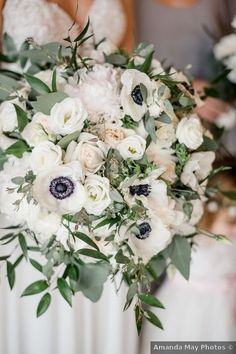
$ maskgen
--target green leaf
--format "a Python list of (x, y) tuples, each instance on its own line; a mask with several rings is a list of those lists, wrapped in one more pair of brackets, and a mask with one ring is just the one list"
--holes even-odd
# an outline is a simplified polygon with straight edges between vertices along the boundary
[(128, 309), (130, 306), (134, 297), (137, 293), (138, 289), (138, 287), (137, 283), (132, 283), (129, 287), (126, 298), (126, 302), (124, 307), (124, 311)]
[(55, 68), (53, 71), (52, 79), (52, 83), (51, 84), (52, 90), (53, 92), (57, 92), (57, 73)]
[(193, 211), (193, 204), (191, 202), (187, 201), (183, 203), (183, 210), (186, 215), (187, 215), (188, 219), (190, 219)]
[(74, 232), (73, 235), (83, 241), (87, 244), (93, 248), (95, 248), (98, 252), (99, 250), (99, 249), (95, 242), (88, 236), (86, 234), (79, 232)]
[(214, 140), (211, 139), (206, 136), (204, 136), (203, 139), (204, 140), (201, 146), (200, 147), (201, 150), (206, 151), (216, 151), (218, 148), (218, 143)]
[(0, 148), (0, 171), (3, 170), (4, 165), (7, 160), (7, 157), (4, 151)]
[(66, 149), (70, 143), (70, 142), (75, 141), (77, 141), (78, 137), (79, 137), (80, 133), (79, 131), (76, 131), (72, 133), (68, 135), (67, 135), (60, 140), (57, 144), (58, 145), (63, 149)]
[(3, 47), (3, 51), (6, 56), (13, 62), (17, 60), (17, 49), (14, 41), (13, 38), (6, 33), (4, 33), (3, 37), (3, 41), (2, 43)]
[[(110, 264), (104, 262), (100, 262), (95, 264), (94, 263), (90, 263), (84, 264), (79, 267), (80, 274), (78, 288), (84, 295), (93, 301), (97, 301), (98, 299), (99, 293), (101, 297), (101, 293), (103, 286), (103, 285), (107, 279), (111, 271), (111, 267)], [(96, 297), (91, 294), (94, 290), (96, 293)]]
[(128, 257), (124, 256), (122, 249), (120, 249), (116, 255), (115, 258), (117, 263), (122, 264), (127, 264), (131, 261), (130, 260)]
[(146, 57), (154, 51), (154, 45), (146, 41), (142, 42), (141, 42), (135, 50), (135, 54), (136, 54), (142, 57)]
[(41, 265), (35, 260), (30, 258), (29, 260), (32, 266), (40, 272), (42, 273), (42, 265)]
[(128, 57), (123, 54), (119, 53), (113, 53), (109, 55), (105, 55), (105, 59), (107, 63), (112, 64), (112, 65), (121, 67), (126, 65), (128, 61)]
[(18, 176), (20, 177), (15, 177), (11, 179), (11, 182), (17, 185), (22, 185), (24, 182), (24, 177)]
[(158, 279), (164, 272), (166, 268), (166, 262), (164, 258), (162, 256), (158, 255), (153, 257), (152, 258), (148, 263), (146, 266), (147, 271), (149, 272), (154, 279)]
[(78, 268), (74, 265), (69, 265), (68, 268), (68, 274), (70, 286), (71, 288), (74, 292), (78, 291), (78, 286), (79, 272)]
[(42, 292), (48, 288), (48, 284), (46, 280), (40, 280), (31, 284), (26, 288), (21, 296), (28, 296), (37, 294)]
[(103, 253), (102, 253), (98, 251), (92, 249), (88, 249), (84, 248), (85, 249), (81, 249), (77, 251), (78, 253), (78, 254), (86, 256), (97, 259), (108, 261), (107, 255), (106, 257)]
[(154, 51), (150, 53), (150, 55), (149, 53), (145, 59), (144, 63), (141, 65), (140, 65), (139, 69), (141, 72), (148, 73), (149, 70), (152, 62)]
[(153, 142), (155, 143), (157, 139), (155, 127), (155, 122), (154, 118), (148, 115), (146, 115), (144, 119), (144, 125), (146, 130), (149, 134)]
[(5, 152), (8, 155), (13, 155), (19, 158), (21, 158), (22, 157), (24, 153), (29, 151), (29, 149), (28, 145), (24, 142), (20, 140), (18, 141), (6, 149)]
[(163, 123), (169, 124), (171, 123), (171, 119), (164, 111), (160, 116), (156, 118), (156, 120)]
[(16, 111), (18, 124), (18, 128), (20, 132), (22, 132), (27, 124), (28, 122), (28, 118), (26, 113), (22, 108), (15, 104), (14, 105)]
[(37, 310), (37, 317), (39, 317), (45, 313), (49, 307), (51, 302), (51, 295), (48, 293), (46, 293), (41, 299), (38, 305)]
[(8, 259), (10, 256), (11, 255), (6, 255), (8, 256), (2, 256), (0, 257), (0, 261), (4, 261)]
[(195, 105), (195, 101), (194, 100), (190, 98), (185, 96), (181, 96), (179, 100), (179, 102), (182, 107), (186, 107), (193, 106)]
[(145, 304), (150, 306), (164, 309), (164, 307), (160, 301), (154, 296), (149, 294), (142, 293), (141, 292), (138, 296), (141, 301)]
[(4, 101), (5, 100), (10, 96), (10, 94), (14, 93), (19, 87), (20, 86), (19, 81), (16, 80), (8, 76), (1, 74), (0, 75), (0, 100)]
[(178, 269), (185, 279), (189, 279), (190, 268), (191, 252), (191, 247), (188, 241), (185, 237), (177, 235), (178, 236), (175, 236), (172, 243), (173, 247), (170, 257), (172, 262), (175, 266)]
[(32, 88), (40, 94), (50, 93), (51, 91), (49, 87), (41, 80), (38, 78), (34, 76), (29, 74), (26, 74), (24, 75), (26, 79)]
[(161, 329), (163, 329), (163, 325), (162, 324), (156, 315), (152, 312), (148, 310), (145, 311), (145, 316), (148, 321), (153, 324), (157, 327)]
[(62, 296), (67, 302), (71, 307), (72, 305), (72, 291), (69, 286), (65, 279), (61, 278), (60, 277), (57, 281), (57, 286), (59, 291)]
[(27, 245), (26, 240), (24, 235), (20, 233), (18, 236), (20, 246), (22, 251), (25, 258), (27, 259), (28, 255)]
[(23, 52), (29, 49), (29, 45), (30, 46), (28, 42), (26, 41), (24, 41), (20, 48), (19, 54), (20, 64), (22, 69), (24, 69), (28, 60), (28, 58), (21, 56), (21, 52)]
[(7, 268), (7, 276), (10, 288), (13, 289), (15, 282), (15, 270), (13, 264), (8, 261), (7, 262), (6, 264)]
[(49, 115), (52, 107), (57, 103), (61, 102), (63, 100), (69, 96), (64, 93), (60, 92), (52, 92), (54, 93), (50, 93), (40, 96), (37, 97), (37, 102), (31, 102), (31, 104), (33, 107), (35, 111), (45, 113), (43, 114)]
[(88, 31), (90, 24), (90, 20), (88, 17), (88, 20), (85, 26), (78, 36), (74, 39), (74, 42), (78, 42), (82, 40)]
[(91, 301), (93, 302), (97, 302), (101, 297), (103, 290), (103, 285), (100, 285), (100, 286), (88, 288), (89, 289), (84, 289), (83, 291), (83, 295)]
[(231, 200), (236, 200), (236, 192), (234, 191), (221, 191), (222, 194), (226, 197)]
[(138, 334), (139, 336), (142, 328), (143, 320), (143, 316), (144, 314), (142, 308), (138, 305), (136, 305), (135, 310), (136, 327), (138, 332)]

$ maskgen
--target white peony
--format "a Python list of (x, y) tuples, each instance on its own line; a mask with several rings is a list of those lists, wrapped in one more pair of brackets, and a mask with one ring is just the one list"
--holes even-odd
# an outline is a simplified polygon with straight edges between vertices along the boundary
[(191, 188), (195, 191), (197, 191), (201, 192), (201, 187), (200, 189), (199, 183), (207, 177), (212, 169), (212, 164), (214, 161), (215, 157), (215, 153), (211, 151), (207, 151), (209, 152), (201, 152), (193, 153), (190, 158), (187, 162), (180, 177), (183, 184), (190, 187)]
[(157, 139), (156, 144), (163, 148), (170, 148), (172, 144), (176, 141), (176, 132), (175, 125), (172, 123), (167, 124), (159, 122), (157, 122), (157, 126), (156, 135)]
[(76, 131), (82, 131), (84, 124), (84, 122), (87, 118), (87, 113), (85, 110), (81, 100), (78, 98), (66, 98), (59, 103), (56, 103), (52, 108), (50, 114), (50, 127), (53, 133), (56, 134), (65, 135), (70, 134)]
[(60, 146), (56, 145), (49, 141), (45, 141), (36, 145), (33, 150), (30, 156), (30, 164), (33, 171), (36, 174), (47, 169), (53, 168), (53, 166), (57, 167), (55, 166), (62, 164), (62, 150)]
[(42, 113), (38, 112), (33, 117), (31, 122), (27, 124), (22, 133), (22, 136), (24, 140), (28, 143), (28, 145), (32, 147), (43, 141), (52, 140), (53, 140), (53, 136), (50, 135), (50, 131), (49, 124), (50, 117)]
[(101, 215), (105, 210), (111, 203), (111, 199), (109, 194), (110, 192), (110, 186), (109, 181), (107, 178), (96, 175), (91, 175), (86, 178), (85, 183), (85, 188), (87, 196), (87, 199), (84, 207), (87, 212), (87, 213), (95, 215)]
[(128, 159), (129, 158), (133, 160), (138, 160), (142, 158), (144, 154), (146, 147), (146, 142), (143, 138), (138, 135), (134, 134), (129, 136), (120, 142), (116, 147), (119, 152), (124, 159)]
[(69, 145), (66, 152), (65, 159), (64, 159), (66, 163), (72, 161), (79, 161), (83, 168), (84, 172), (96, 173), (104, 163), (108, 150), (106, 145), (100, 140), (95, 135), (87, 133), (81, 133), (79, 138), (79, 142), (72, 141)]
[(152, 83), (150, 79), (146, 74), (134, 69), (129, 69), (123, 72), (121, 77), (121, 81), (123, 85), (121, 92), (121, 103), (125, 114), (130, 116), (136, 121), (140, 121), (143, 117), (147, 111), (147, 105), (141, 91), (141, 84), (146, 87), (148, 95), (152, 89)]
[(65, 90), (70, 96), (74, 97), (78, 97), (83, 101), (84, 106), (88, 113), (89, 119), (94, 122), (97, 122), (99, 118), (104, 115), (112, 116), (116, 116), (120, 114), (120, 78), (119, 70), (111, 67), (97, 64), (95, 64), (92, 70), (88, 71), (84, 69), (80, 71), (80, 75), (79, 86), (75, 79), (67, 85)]
[(176, 136), (178, 140), (181, 144), (183, 144), (188, 148), (192, 150), (196, 150), (203, 142), (203, 128), (201, 122), (199, 118), (196, 114), (193, 114), (188, 117), (183, 118), (178, 124), (176, 132)]
[(42, 172), (36, 176), (33, 188), (33, 196), (41, 206), (49, 210), (58, 214), (66, 214), (68, 213), (73, 214), (80, 211), (83, 207), (86, 201), (86, 193), (82, 183), (83, 175), (81, 165), (77, 162), (73, 162), (68, 164), (59, 166)]

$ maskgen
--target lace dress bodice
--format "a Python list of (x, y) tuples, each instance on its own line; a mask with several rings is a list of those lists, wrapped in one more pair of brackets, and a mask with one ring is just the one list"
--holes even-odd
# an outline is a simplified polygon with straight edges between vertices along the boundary
[[(46, 0), (7, 0), (3, 10), (3, 33), (6, 32), (13, 37), (18, 48), (27, 37), (33, 37), (38, 44), (60, 41), (68, 35), (68, 30), (71, 26), (73, 22), (69, 15), (56, 4), (47, 2)], [(99, 41), (103, 38), (107, 38), (117, 45), (123, 40), (126, 27), (126, 18), (120, 0), (94, 0), (93, 4), (88, 14), (90, 18), (92, 27), (95, 34), (95, 39)], [(73, 26), (74, 33), (78, 33), (78, 26)]]

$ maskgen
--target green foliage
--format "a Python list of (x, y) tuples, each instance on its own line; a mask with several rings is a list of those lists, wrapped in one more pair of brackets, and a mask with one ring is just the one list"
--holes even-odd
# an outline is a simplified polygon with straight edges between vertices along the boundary
[(51, 295), (48, 293), (46, 293), (41, 299), (38, 305), (37, 310), (37, 317), (39, 317), (45, 313), (49, 307), (51, 302)]
[(70, 134), (69, 134), (64, 137), (57, 143), (62, 149), (66, 149), (70, 143), (70, 142), (74, 141), (78, 141), (77, 140), (80, 134), (80, 132), (78, 131), (74, 132)]
[(43, 81), (36, 77), (29, 74), (26, 74), (24, 75), (26, 79), (31, 87), (33, 89), (39, 94), (44, 94), (52, 92), (50, 90), (50, 89)]
[(52, 93), (48, 93), (37, 97), (37, 101), (35, 102), (31, 102), (32, 107), (33, 107), (36, 112), (41, 112), (47, 115), (49, 115), (52, 107), (57, 103), (61, 102), (63, 100), (68, 97), (65, 93), (59, 92), (54, 92)]
[(17, 141), (17, 142), (13, 144), (5, 150), (5, 154), (8, 155), (13, 155), (19, 158), (21, 158), (25, 152), (29, 152), (30, 151), (29, 147), (24, 141), (20, 140)]
[(125, 116), (122, 120), (123, 124), (122, 123), (122, 127), (129, 129), (134, 129), (138, 127), (139, 126), (138, 122), (134, 121), (130, 116), (126, 115)]
[(13, 264), (11, 262), (7, 261), (6, 263), (7, 269), (7, 276), (10, 288), (13, 289), (15, 282), (15, 268)]
[(62, 296), (71, 307), (72, 305), (72, 291), (65, 279), (61, 278), (58, 278), (57, 281), (57, 286), (59, 291)]
[(48, 288), (48, 284), (46, 280), (39, 280), (31, 284), (26, 288), (22, 294), (22, 297), (26, 296), (30, 296), (33, 295), (38, 294), (44, 291)]
[[(182, 236), (176, 235), (178, 236), (175, 236), (171, 244), (167, 250), (167, 253), (175, 267), (178, 269), (185, 279), (189, 279), (190, 268), (191, 252), (191, 248), (190, 244), (187, 239), (183, 236)], [(168, 253), (169, 250), (169, 255)]]
[(140, 293), (138, 296), (142, 303), (143, 303), (150, 306), (164, 309), (164, 307), (160, 301), (154, 296), (150, 294), (144, 293)]
[(18, 124), (18, 128), (20, 132), (22, 132), (27, 124), (28, 124), (28, 118), (26, 113), (22, 108), (15, 104), (14, 105), (16, 111)]

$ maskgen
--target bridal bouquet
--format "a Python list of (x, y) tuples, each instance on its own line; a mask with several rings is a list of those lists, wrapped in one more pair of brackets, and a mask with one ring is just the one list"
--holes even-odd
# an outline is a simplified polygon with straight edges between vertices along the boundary
[[(0, 75), (0, 160), (1, 164), (0, 181), (0, 210), (6, 217), (6, 227), (1, 238), (1, 252), (7, 244), (6, 256), (1, 253), (0, 261), (5, 262), (10, 288), (14, 287), (16, 267), (24, 260), (39, 271), (39, 279), (24, 290), (22, 296), (41, 294), (36, 315), (41, 316), (49, 307), (53, 291), (58, 290), (68, 303), (72, 305), (72, 296), (79, 292), (93, 301), (100, 299), (106, 279), (117, 280), (127, 283), (127, 298), (124, 309), (134, 304), (138, 332), (140, 331), (143, 317), (162, 329), (160, 321), (147, 305), (163, 308), (159, 300), (150, 294), (150, 284), (171, 266), (177, 268), (185, 278), (189, 278), (189, 267), (194, 236), (200, 233), (196, 226), (203, 213), (203, 204), (209, 196), (207, 185), (208, 177), (215, 173), (212, 169), (215, 153), (216, 144), (211, 135), (203, 126), (193, 108), (202, 102), (195, 94), (190, 82), (184, 74), (173, 69), (165, 72), (159, 62), (153, 59), (153, 45), (146, 43), (139, 44), (132, 56), (116, 49), (107, 42), (102, 42), (89, 49), (86, 56), (80, 52), (80, 45), (86, 41), (87, 26), (76, 39), (66, 38), (68, 47), (55, 43), (39, 47), (30, 38), (17, 53), (11, 38), (5, 35), (5, 53), (1, 56), (4, 61), (17, 62), (23, 73), (2, 69)], [(223, 239), (221, 235), (214, 235), (207, 232), (208, 236)]]

